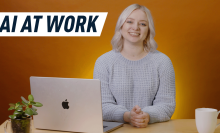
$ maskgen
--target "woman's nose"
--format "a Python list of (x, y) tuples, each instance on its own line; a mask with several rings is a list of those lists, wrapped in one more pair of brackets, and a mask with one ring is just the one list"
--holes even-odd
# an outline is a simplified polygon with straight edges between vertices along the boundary
[(133, 23), (132, 27), (134, 31), (135, 30), (139, 30), (139, 26), (138, 23)]

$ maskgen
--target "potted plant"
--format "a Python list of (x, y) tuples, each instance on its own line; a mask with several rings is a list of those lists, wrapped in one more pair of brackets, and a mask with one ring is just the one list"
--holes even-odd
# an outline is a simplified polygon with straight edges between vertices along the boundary
[[(39, 114), (35, 111), (37, 111), (37, 109), (33, 107), (33, 106), (38, 107), (44, 106), (41, 103), (37, 102), (34, 101), (34, 99), (33, 95), (30, 94), (28, 97), (28, 100), (21, 96), (22, 102), (23, 103), (18, 102), (14, 104), (15, 103), (10, 103), (10, 108), (7, 110), (15, 110), (13, 114), (14, 115), (9, 115), (10, 121), (11, 121), (11, 125), (12, 133), (30, 133), (31, 129), (31, 117), (32, 115), (36, 115)], [(32, 107), (30, 107), (31, 105), (32, 105)], [(7, 128), (7, 125), (6, 126)]]

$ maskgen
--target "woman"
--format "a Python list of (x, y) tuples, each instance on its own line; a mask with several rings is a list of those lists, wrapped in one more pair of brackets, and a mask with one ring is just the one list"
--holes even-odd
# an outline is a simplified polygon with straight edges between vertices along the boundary
[(145, 7), (137, 4), (132, 4), (123, 11), (118, 20), (115, 31), (115, 34), (111, 42), (113, 46), (113, 50), (106, 53), (97, 59), (94, 70), (94, 79), (99, 79), (101, 83), (102, 101), (103, 119), (109, 121), (128, 122), (137, 127), (146, 127), (150, 123), (168, 121), (174, 113), (175, 107), (175, 79), (174, 70), (170, 59), (164, 54), (156, 50), (157, 46), (156, 42), (154, 40), (155, 33), (153, 21), (149, 10)]

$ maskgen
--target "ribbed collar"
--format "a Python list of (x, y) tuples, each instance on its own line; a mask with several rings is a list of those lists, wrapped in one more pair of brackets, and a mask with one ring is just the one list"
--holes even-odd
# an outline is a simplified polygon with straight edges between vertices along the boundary
[(117, 61), (121, 61), (119, 62), (129, 65), (140, 65), (147, 62), (148, 59), (149, 61), (149, 59), (152, 54), (151, 50), (146, 56), (139, 60), (133, 61), (126, 58), (119, 52), (117, 52), (118, 56), (116, 56), (120, 59)]

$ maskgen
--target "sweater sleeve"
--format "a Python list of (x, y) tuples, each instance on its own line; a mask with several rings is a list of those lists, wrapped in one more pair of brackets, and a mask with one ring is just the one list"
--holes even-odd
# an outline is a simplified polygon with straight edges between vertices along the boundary
[(93, 76), (94, 79), (99, 79), (101, 82), (101, 88), (102, 102), (102, 106), (103, 120), (108, 121), (114, 121), (121, 122), (125, 123), (123, 117), (124, 113), (127, 111), (128, 111), (125, 107), (121, 105), (117, 105), (116, 101), (109, 87), (109, 78), (110, 72), (109, 74), (108, 68), (107, 70), (109, 64), (106, 63), (105, 59), (100, 58), (96, 60)]
[(159, 66), (159, 87), (154, 99), (152, 103), (154, 105), (150, 106), (147, 106), (142, 109), (142, 111), (146, 112), (150, 115), (150, 119), (149, 123), (161, 122), (170, 120), (170, 119), (174, 112), (176, 104), (175, 99), (175, 78), (174, 69), (171, 60), (167, 57), (163, 59)]

